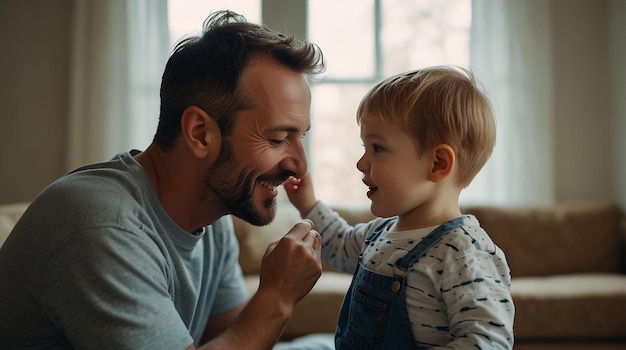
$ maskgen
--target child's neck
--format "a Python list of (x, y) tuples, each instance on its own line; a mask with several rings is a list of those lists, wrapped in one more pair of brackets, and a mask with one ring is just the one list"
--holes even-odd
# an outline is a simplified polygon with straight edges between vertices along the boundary
[(401, 231), (411, 230), (435, 226), (438, 226), (446, 222), (462, 215), (457, 200), (453, 203), (426, 203), (419, 207), (415, 208), (409, 212), (398, 216), (398, 219), (394, 226), (394, 230)]

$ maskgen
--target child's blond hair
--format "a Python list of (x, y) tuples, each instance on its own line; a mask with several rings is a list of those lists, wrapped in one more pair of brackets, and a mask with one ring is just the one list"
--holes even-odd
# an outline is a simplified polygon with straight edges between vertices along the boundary
[(454, 150), (456, 158), (457, 183), (463, 188), (467, 186), (490, 157), (495, 143), (495, 122), (490, 104), (485, 94), (480, 91), (470, 70), (452, 66), (436, 66), (399, 74), (386, 79), (376, 85), (364, 96), (357, 110), (357, 120), (359, 124), (370, 118), (376, 118), (396, 125), (414, 139), (419, 155), (440, 144), (447, 144)]

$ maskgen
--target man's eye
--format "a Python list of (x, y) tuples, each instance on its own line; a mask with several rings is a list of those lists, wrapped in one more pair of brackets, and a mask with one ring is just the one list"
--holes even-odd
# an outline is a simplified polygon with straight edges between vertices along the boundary
[(270, 139), (269, 142), (273, 145), (277, 146), (282, 144), (285, 140)]

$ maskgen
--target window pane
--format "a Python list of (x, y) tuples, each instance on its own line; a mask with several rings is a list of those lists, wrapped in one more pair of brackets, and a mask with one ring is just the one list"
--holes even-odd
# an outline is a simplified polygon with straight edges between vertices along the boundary
[(375, 73), (374, 44), (374, 0), (310, 0), (308, 4), (308, 39), (321, 47), (327, 60), (327, 69), (324, 76), (333, 79), (354, 79), (373, 78)]
[(261, 0), (213, 0), (209, 1), (203, 0), (168, 0), (168, 22), (170, 34), (170, 42), (173, 46), (181, 37), (201, 32), (202, 25), (207, 16), (212, 12), (220, 10), (231, 10), (243, 15), (251, 22), (256, 23), (260, 23), (261, 15)]
[(453, 64), (469, 68), (469, 31), (471, 19), (471, 2), (467, 0), (448, 0), (444, 1), (422, 0), (385, 0), (380, 2), (382, 7), (382, 26), (381, 37), (383, 61), (383, 73), (385, 77), (401, 72), (427, 66), (447, 64)]
[[(368, 203), (365, 186), (361, 181), (362, 174), (356, 169), (356, 163), (362, 154), (363, 150), (355, 117), (357, 107), (364, 94), (379, 80), (400, 72), (433, 65), (454, 64), (465, 67), (469, 67), (469, 32), (471, 20), (471, 0), (380, 0), (381, 17), (380, 50), (382, 76), (375, 76), (376, 43), (372, 31), (375, 23), (373, 1), (346, 1), (310, 0), (309, 5), (310, 14), (309, 19), (310, 39), (319, 45), (327, 57), (329, 69), (329, 79), (312, 79), (312, 128), (309, 141), (309, 167), (318, 197), (330, 203)], [(361, 84), (349, 83), (354, 77), (372, 79)]]
[(370, 84), (319, 84), (313, 86), (312, 92), (315, 103), (312, 104), (312, 127), (310, 135), (309, 169), (313, 179), (317, 196), (327, 202), (334, 203), (355, 203), (367, 201), (365, 186), (361, 181), (361, 174), (356, 168), (356, 164), (362, 153), (363, 149), (358, 127), (356, 121), (356, 110), (361, 99), (366, 92), (370, 88)]

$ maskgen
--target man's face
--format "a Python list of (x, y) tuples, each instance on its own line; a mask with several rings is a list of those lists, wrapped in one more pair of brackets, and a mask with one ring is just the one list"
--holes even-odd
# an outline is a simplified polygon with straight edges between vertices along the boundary
[(257, 56), (252, 58), (243, 72), (240, 83), (240, 88), (252, 104), (251, 108), (238, 113), (231, 135), (224, 136), (219, 158), (208, 170), (205, 182), (208, 187), (222, 202), (226, 211), (255, 225), (267, 225), (273, 220), (276, 210), (277, 187), (290, 176), (301, 177), (307, 173), (307, 167), (302, 140), (310, 125), (310, 91), (305, 79), (302, 75), (278, 64), (270, 58)]

